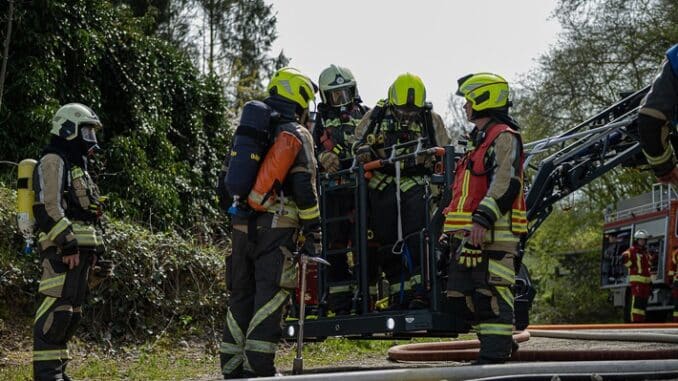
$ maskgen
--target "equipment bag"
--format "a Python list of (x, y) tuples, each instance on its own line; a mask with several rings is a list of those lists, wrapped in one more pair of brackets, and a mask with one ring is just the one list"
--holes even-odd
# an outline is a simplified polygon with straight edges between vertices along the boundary
[(221, 173), (217, 191), (220, 197), (225, 198), (238, 196), (242, 201), (246, 198), (254, 186), (261, 159), (265, 154), (271, 143), (274, 122), (280, 115), (264, 102), (254, 100), (246, 103), (243, 108), (239, 125), (235, 132), (227, 169)]

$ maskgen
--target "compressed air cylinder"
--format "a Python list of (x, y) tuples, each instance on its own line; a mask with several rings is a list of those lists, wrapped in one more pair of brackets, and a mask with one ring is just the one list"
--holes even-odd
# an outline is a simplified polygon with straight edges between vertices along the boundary
[(33, 206), (35, 198), (35, 194), (33, 190), (33, 173), (38, 161), (31, 159), (24, 159), (19, 163), (18, 168), (17, 193), (16, 218), (18, 227), (23, 236), (27, 239), (32, 238), (35, 223), (35, 219), (33, 213)]
[(246, 199), (255, 182), (259, 166), (271, 142), (270, 129), (270, 121), (272, 110), (268, 105), (260, 101), (250, 101), (244, 105), (239, 125), (235, 132), (225, 182), (226, 189), (231, 197), (237, 196), (242, 200)]

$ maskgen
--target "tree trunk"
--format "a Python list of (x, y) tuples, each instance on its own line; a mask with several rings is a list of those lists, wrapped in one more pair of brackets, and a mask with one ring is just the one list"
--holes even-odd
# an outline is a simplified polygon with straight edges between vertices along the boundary
[(213, 74), (214, 70), (213, 63), (214, 65), (214, 55), (215, 33), (215, 8), (214, 1), (210, 1), (208, 10), (209, 14), (209, 30), (210, 34), (209, 43), (209, 52), (208, 69), (210, 74)]
[(9, 7), (7, 21), (7, 28), (6, 37), (4, 41), (2, 66), (0, 70), (0, 111), (2, 108), (2, 100), (4, 92), (4, 85), (6, 74), (6, 69), (8, 60), (9, 50), (9, 46), (11, 38), (12, 26), (13, 20), (14, 4), (14, 0), (9, 0)]

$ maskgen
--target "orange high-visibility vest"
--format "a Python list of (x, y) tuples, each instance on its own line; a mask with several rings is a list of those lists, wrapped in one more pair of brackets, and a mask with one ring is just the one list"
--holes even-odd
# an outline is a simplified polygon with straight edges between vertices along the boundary
[[(446, 217), (443, 230), (450, 232), (461, 230), (471, 230), (472, 224), (472, 214), (480, 204), (486, 196), (489, 189), (489, 172), (493, 168), (485, 168), (485, 155), (499, 134), (506, 132), (512, 133), (520, 140), (520, 135), (506, 124), (496, 124), (489, 127), (486, 131), (486, 136), (479, 146), (458, 160), (452, 191), (453, 199), (444, 211)], [(519, 177), (521, 181), (521, 188), (513, 203), (512, 208), (508, 213), (501, 215), (495, 203), (488, 206), (494, 210), (499, 217), (496, 221), (491, 233), (494, 241), (514, 241), (516, 235), (527, 233), (527, 224), (525, 200), (522, 183), (523, 179), (522, 166), (525, 158), (521, 151), (521, 160)]]

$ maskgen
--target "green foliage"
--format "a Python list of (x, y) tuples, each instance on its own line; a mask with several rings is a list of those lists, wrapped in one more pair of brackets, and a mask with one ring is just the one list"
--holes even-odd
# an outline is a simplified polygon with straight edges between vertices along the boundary
[[(563, 28), (558, 40), (539, 60), (539, 65), (525, 76), (515, 100), (515, 113), (522, 126), (526, 142), (562, 133), (619, 100), (622, 92), (638, 90), (650, 84), (666, 50), (678, 40), (678, 2), (666, 0), (561, 0), (554, 14)], [(605, 303), (606, 294), (599, 290), (599, 258), (602, 233), (602, 212), (605, 207), (627, 197), (648, 191), (654, 179), (653, 174), (635, 169), (616, 168), (575, 193), (572, 199), (562, 201), (561, 205), (575, 207), (571, 212), (554, 212), (529, 243), (527, 261), (539, 283), (540, 291), (535, 309), (539, 320), (554, 321), (588, 321), (613, 318), (610, 304)], [(578, 255), (557, 256), (556, 253), (584, 252)], [(555, 274), (556, 269), (561, 269), (569, 275)], [(538, 164), (539, 157), (532, 161)], [(564, 271), (573, 266), (573, 271)]]
[[(148, 336), (155, 337), (165, 330), (201, 331), (221, 325), (225, 311), (226, 298), (224, 250), (215, 246), (204, 246), (169, 232), (154, 233), (141, 226), (112, 220), (106, 227), (107, 259), (113, 260), (116, 265), (114, 277), (93, 290), (84, 313), (86, 326), (92, 328), (85, 334), (98, 339), (104, 336), (138, 340)], [(14, 228), (13, 214), (15, 193), (5, 188), (0, 188), (0, 223), (6, 227), (0, 230), (0, 300), (12, 302), (12, 310), (0, 309), (0, 317), (32, 317), (41, 271), (37, 254), (21, 255), (22, 240)]]
[(80, 102), (89, 105), (98, 113), (104, 124), (105, 168), (100, 168), (99, 186), (111, 196), (112, 203), (109, 212), (161, 228), (177, 225), (184, 228), (198, 226), (199, 230), (209, 232), (215, 225), (217, 215), (211, 192), (216, 182), (216, 175), (229, 143), (229, 115), (223, 88), (217, 78), (201, 76), (186, 54), (164, 41), (144, 34), (144, 19), (133, 18), (128, 7), (115, 7), (105, 1), (80, 0), (76, 1), (34, 1), (20, 4), (8, 69), (9, 73), (5, 99), (0, 117), (6, 127), (0, 130), (0, 151), (5, 153), (5, 159), (17, 161), (27, 157), (37, 157), (47, 140), (51, 117), (61, 103)]
[(568, 210), (555, 210), (550, 217), (540, 228), (528, 243), (526, 251), (526, 262), (537, 291), (537, 295), (532, 311), (532, 322), (553, 323), (580, 323), (601, 322), (613, 320), (619, 315), (608, 300), (608, 291), (600, 289), (600, 259), (602, 251), (602, 214), (586, 209), (573, 208)]
[[(21, 251), (24, 244), (15, 223), (15, 208), (16, 192), (0, 186), (0, 226), (4, 227), (0, 231), (0, 301), (0, 319), (11, 316), (16, 313), (21, 313), (27, 316), (32, 315), (34, 302), (31, 298), (38, 286), (39, 274), (37, 260), (28, 256), (22, 256)], [(12, 301), (11, 310), (9, 304), (4, 301)]]

